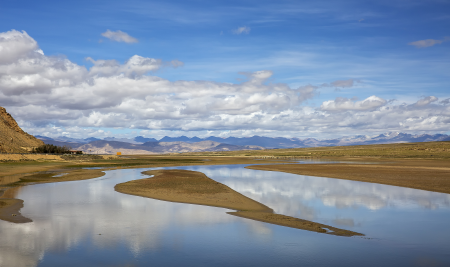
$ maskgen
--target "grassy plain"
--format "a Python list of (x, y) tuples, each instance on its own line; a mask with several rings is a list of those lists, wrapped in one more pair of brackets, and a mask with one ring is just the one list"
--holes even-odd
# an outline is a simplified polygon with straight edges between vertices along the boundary
[(187, 153), (181, 154), (185, 156), (214, 156), (212, 157), (223, 156), (231, 157), (238, 156), (264, 158), (277, 158), (281, 159), (286, 158), (328, 158), (332, 159), (343, 158), (351, 158), (356, 159), (360, 158), (367, 159), (429, 159), (450, 159), (450, 140), (443, 142), (400, 143), (392, 144), (370, 145), (348, 146), (320, 147), (286, 149), (276, 149), (264, 150), (217, 152), (207, 152)]

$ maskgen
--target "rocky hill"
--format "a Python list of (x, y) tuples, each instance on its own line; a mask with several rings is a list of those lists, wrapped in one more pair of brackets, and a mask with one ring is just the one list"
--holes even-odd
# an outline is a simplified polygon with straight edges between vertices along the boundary
[(33, 148), (44, 144), (44, 142), (27, 133), (23, 131), (11, 115), (7, 113), (5, 108), (0, 107), (0, 153), (26, 153)]

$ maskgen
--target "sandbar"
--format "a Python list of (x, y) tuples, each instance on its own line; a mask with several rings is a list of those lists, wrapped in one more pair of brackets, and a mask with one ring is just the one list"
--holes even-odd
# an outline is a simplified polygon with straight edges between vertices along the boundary
[(154, 177), (131, 181), (115, 185), (115, 190), (122, 193), (172, 202), (186, 203), (218, 207), (236, 210), (236, 212), (228, 212), (228, 214), (258, 221), (294, 228), (328, 234), (343, 236), (363, 236), (363, 234), (334, 227), (314, 222), (274, 213), (272, 209), (262, 204), (235, 191), (227, 186), (212, 179), (200, 172), (184, 170), (156, 170), (152, 171), (146, 171), (142, 174), (152, 175)]

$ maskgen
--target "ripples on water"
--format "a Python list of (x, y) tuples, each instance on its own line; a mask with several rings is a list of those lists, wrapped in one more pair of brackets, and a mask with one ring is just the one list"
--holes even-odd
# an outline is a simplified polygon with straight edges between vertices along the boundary
[(91, 180), (27, 186), (20, 189), (16, 197), (26, 201), (21, 214), (32, 219), (32, 223), (16, 224), (0, 221), (0, 266), (208, 266), (274, 266), (448, 266), (450, 262), (450, 232), (447, 227), (450, 221), (450, 195), (398, 187), (342, 180), (245, 169), (241, 166), (194, 166), (177, 168), (199, 171), (247, 196), (273, 208), (275, 212), (366, 234), (366, 238), (332, 236), (253, 221), (228, 215), (224, 209), (195, 205), (166, 202), (117, 193), (113, 188), (117, 183), (143, 178), (140, 172), (147, 169), (131, 169), (110, 171), (103, 177)]

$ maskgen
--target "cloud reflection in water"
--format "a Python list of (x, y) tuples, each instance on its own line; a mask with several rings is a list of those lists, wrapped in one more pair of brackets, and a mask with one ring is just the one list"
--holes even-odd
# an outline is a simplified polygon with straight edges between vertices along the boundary
[[(33, 219), (32, 223), (19, 225), (0, 221), (0, 266), (36, 266), (49, 253), (65, 253), (79, 248), (81, 243), (93, 251), (108, 249), (113, 251), (120, 246), (128, 247), (131, 259), (138, 257), (144, 252), (157, 251), (169, 243), (174, 246), (181, 246), (187, 234), (179, 234), (167, 240), (168, 233), (198, 228), (206, 230), (210, 227), (219, 225), (223, 227), (238, 222), (247, 226), (246, 235), (256, 237), (262, 242), (269, 242), (273, 236), (273, 229), (271, 225), (226, 215), (227, 210), (203, 206), (160, 201), (117, 193), (112, 188), (118, 183), (143, 177), (137, 169), (108, 172), (107, 176), (95, 180), (36, 185), (24, 187), (19, 193), (17, 197), (25, 200), (25, 206), (22, 210), (23, 215)], [(448, 209), (450, 205), (450, 195), (397, 187), (350, 181), (244, 169), (240, 166), (192, 166), (183, 168), (202, 172), (241, 193), (274, 209), (276, 213), (282, 214), (355, 230), (370, 219), (360, 217), (363, 211), (381, 213), (391, 209), (400, 210), (417, 210)], [(111, 264), (122, 264), (117, 261)], [(370, 220), (377, 220), (371, 216)]]

